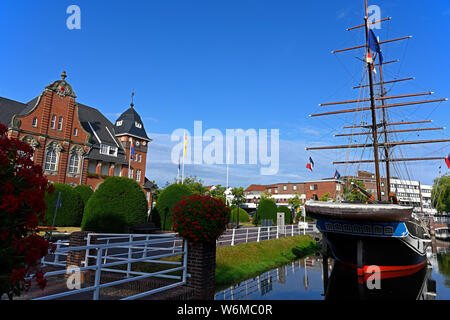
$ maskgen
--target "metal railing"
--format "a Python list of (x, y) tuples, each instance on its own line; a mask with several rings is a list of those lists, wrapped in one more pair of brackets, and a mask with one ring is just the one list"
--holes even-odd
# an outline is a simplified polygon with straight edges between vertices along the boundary
[(236, 244), (254, 242), (259, 242), (263, 240), (276, 239), (283, 237), (293, 236), (303, 234), (314, 232), (316, 226), (312, 225), (295, 224), (291, 225), (279, 226), (257, 227), (243, 228), (228, 230), (216, 241), (217, 246), (228, 245), (234, 246)]
[[(59, 248), (55, 251), (55, 260), (43, 262), (48, 265), (67, 266), (59, 260), (59, 256), (66, 256), (71, 251), (86, 251), (86, 257), (83, 264), (77, 271), (81, 272), (90, 270), (95, 271), (94, 284), (85, 288), (75, 289), (37, 298), (34, 300), (50, 300), (91, 291), (93, 292), (93, 300), (99, 299), (101, 289), (152, 277), (170, 279), (179, 281), (127, 297), (120, 300), (130, 300), (139, 298), (186, 284), (187, 275), (187, 242), (182, 246), (174, 245), (181, 241), (175, 234), (153, 235), (137, 235), (89, 234), (87, 238), (88, 244), (84, 246), (71, 247), (60, 244)], [(176, 267), (155, 272), (139, 272), (131, 270), (131, 264), (139, 262), (175, 265)], [(101, 283), (102, 272), (126, 274), (126, 278), (105, 283)], [(44, 273), (44, 278), (67, 274), (67, 269)], [(183, 255), (183, 259), (179, 261), (164, 261), (160, 259), (179, 255)], [(122, 265), (127, 265), (127, 270), (122, 270), (113, 268)], [(182, 275), (172, 275), (168, 274), (177, 271), (182, 271)], [(92, 243), (94, 236), (96, 243)], [(144, 240), (135, 240), (143, 237)], [(128, 241), (123, 241), (124, 237)]]

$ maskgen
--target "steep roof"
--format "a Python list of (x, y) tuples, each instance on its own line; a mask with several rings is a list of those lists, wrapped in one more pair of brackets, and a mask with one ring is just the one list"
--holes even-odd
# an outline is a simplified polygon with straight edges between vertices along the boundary
[[(96, 160), (100, 160), (118, 163), (127, 164), (126, 154), (119, 140), (116, 138), (114, 126), (100, 111), (94, 108), (78, 103), (78, 113), (80, 122), (84, 129), (91, 134), (91, 138), (90, 143), (92, 144), (92, 148), (87, 157)], [(103, 144), (119, 148), (118, 149), (117, 157), (103, 154), (100, 154), (100, 144)]]
[(134, 108), (132, 104), (130, 108), (129, 108), (123, 113), (120, 116), (116, 121), (114, 126), (115, 128), (116, 135), (120, 136), (123, 135), (129, 135), (143, 139), (148, 141), (152, 141), (148, 137), (145, 130), (143, 123), (138, 113), (137, 113)]
[(6, 98), (0, 97), (0, 123), (2, 123), (8, 126), (9, 126), (12, 118), (14, 114), (20, 114), (23, 110), (27, 108), (29, 106), (26, 104), (22, 103), (12, 100)]

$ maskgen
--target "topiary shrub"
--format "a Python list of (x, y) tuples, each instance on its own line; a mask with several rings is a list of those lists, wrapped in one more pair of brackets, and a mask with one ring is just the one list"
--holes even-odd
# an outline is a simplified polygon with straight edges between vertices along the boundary
[(192, 195), (192, 191), (188, 186), (181, 184), (172, 184), (164, 189), (159, 196), (155, 207), (156, 207), (160, 220), (160, 224), (161, 230), (172, 230), (173, 225), (172, 212), (173, 207), (180, 201), (181, 201), (183, 196), (188, 196)]
[(191, 196), (186, 196), (178, 203), (173, 207), (173, 225), (174, 229), (180, 236), (189, 241), (194, 242), (199, 242), (214, 243), (214, 253), (215, 251), (215, 242), (226, 229), (226, 225), (230, 217), (230, 210), (221, 199), (217, 199), (207, 195), (195, 194)]
[(285, 224), (292, 224), (292, 213), (290, 209), (286, 206), (281, 206), (277, 208), (277, 212), (284, 212)]
[(262, 220), (267, 219), (271, 219), (273, 222), (275, 226), (277, 222), (277, 207), (275, 202), (271, 199), (264, 199), (259, 203), (256, 214), (257, 224), (260, 224)]
[[(239, 222), (249, 222), (250, 220), (248, 213), (243, 209), (239, 207)], [(236, 216), (238, 209), (237, 207), (234, 207), (231, 211), (230, 222), (235, 222), (236, 220)]]
[(110, 177), (101, 184), (89, 199), (86, 205), (81, 226), (83, 231), (89, 231), (107, 233), (123, 233), (125, 228), (136, 224), (145, 223), (147, 219), (148, 204), (144, 193), (138, 183), (131, 179), (123, 177)]
[(45, 198), (47, 208), (45, 212), (45, 221), (43, 225), (52, 226), (55, 212), (55, 206), (59, 193), (61, 193), (61, 202), (62, 206), (58, 208), (54, 226), (63, 227), (68, 226), (75, 227), (79, 227), (81, 224), (84, 208), (84, 204), (82, 199), (78, 192), (75, 191), (71, 186), (64, 184), (54, 183), (54, 192), (51, 194), (46, 193)]
[(80, 196), (83, 202), (84, 206), (86, 205), (89, 199), (93, 194), (94, 192), (89, 185), (79, 185), (74, 188), (74, 189)]

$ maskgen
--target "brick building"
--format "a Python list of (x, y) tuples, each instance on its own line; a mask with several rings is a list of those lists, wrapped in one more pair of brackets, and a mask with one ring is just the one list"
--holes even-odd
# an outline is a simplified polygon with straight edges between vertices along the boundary
[[(113, 124), (97, 109), (77, 102), (75, 92), (66, 80), (66, 73), (62, 72), (60, 80), (55, 81), (46, 87), (39, 96), (26, 103), (18, 102), (0, 96), (0, 122), (8, 126), (8, 135), (26, 142), (32, 146), (34, 150), (33, 160), (37, 164), (41, 165), (48, 180), (55, 183), (62, 183), (74, 186), (81, 184), (89, 185), (94, 191), (108, 176), (122, 176), (132, 178), (140, 184), (147, 196), (147, 200), (151, 203), (151, 193), (153, 186), (145, 176), (148, 144), (152, 141), (147, 135), (140, 117), (135, 110), (133, 104)], [(130, 152), (132, 143), (134, 147), (134, 157), (130, 162)]]
[(330, 194), (330, 198), (335, 199), (338, 201), (342, 200), (343, 196), (343, 181), (332, 179), (327, 179), (325, 180), (310, 181), (294, 183), (290, 182), (286, 183), (281, 183), (266, 185), (250, 185), (244, 192), (247, 202), (247, 207), (252, 209), (255, 205), (255, 201), (257, 202), (262, 194), (266, 192), (271, 194), (273, 200), (279, 205), (288, 205), (289, 199), (294, 198), (297, 194), (304, 204), (305, 200), (314, 199), (319, 199), (328, 193)]

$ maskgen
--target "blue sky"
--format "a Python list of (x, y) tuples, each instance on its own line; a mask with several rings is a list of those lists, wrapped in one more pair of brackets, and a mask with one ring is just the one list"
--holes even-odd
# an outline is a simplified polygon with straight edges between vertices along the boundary
[[(362, 22), (363, 0), (341, 1), (232, 0), (96, 1), (37, 1), (5, 0), (0, 3), (0, 36), (3, 45), (0, 54), (0, 96), (25, 102), (35, 97), (65, 69), (79, 102), (98, 108), (112, 121), (129, 106), (131, 90), (135, 91), (135, 108), (140, 114), (149, 135), (153, 140), (149, 148), (147, 177), (161, 185), (177, 176), (177, 165), (170, 162), (170, 152), (175, 143), (169, 140), (174, 129), (183, 128), (193, 132), (194, 121), (202, 120), (204, 129), (215, 128), (224, 133), (226, 129), (280, 129), (280, 158), (278, 175), (261, 175), (258, 165), (230, 165), (230, 185), (247, 186), (252, 183), (271, 183), (320, 179), (332, 176), (337, 168), (343, 174), (352, 174), (356, 169), (373, 170), (371, 166), (335, 167), (330, 163), (335, 160), (361, 157), (361, 152), (352, 156), (344, 152), (305, 152), (305, 146), (318, 145), (348, 144), (348, 140), (333, 138), (333, 134), (343, 132), (342, 124), (361, 121), (361, 115), (313, 118), (307, 116), (321, 110), (317, 103), (353, 99), (367, 93), (351, 89), (359, 83), (362, 74), (361, 51), (332, 55), (331, 50), (363, 44), (363, 31), (346, 31), (347, 27), (358, 25)], [(415, 80), (388, 87), (390, 94), (401, 94), (434, 91), (435, 95), (422, 97), (416, 100), (450, 97), (448, 53), (450, 49), (448, 34), (450, 30), (450, 3), (446, 0), (423, 1), (382, 0), (368, 2), (381, 7), (381, 16), (394, 18), (375, 32), (383, 40), (411, 35), (412, 39), (382, 46), (385, 60), (400, 59), (399, 63), (385, 66), (385, 80), (415, 76)], [(450, 107), (448, 103), (436, 103), (419, 107), (392, 108), (392, 120), (435, 120), (435, 124), (418, 127), (450, 126)], [(397, 175), (431, 184), (444, 161), (411, 163), (407, 174), (401, 174), (401, 167), (394, 168)], [(209, 184), (225, 184), (225, 165), (185, 165), (186, 175), (195, 175)], [(401, 149), (402, 155), (429, 156), (446, 156), (450, 151), (450, 143), (425, 145)], [(81, 30), (70, 30), (66, 27), (67, 7), (73, 3), (81, 8)], [(450, 137), (447, 129), (431, 133), (397, 135), (398, 140), (416, 140)], [(317, 167), (311, 174), (305, 167), (309, 155), (313, 157)], [(326, 111), (345, 109), (353, 104), (322, 109)]]

